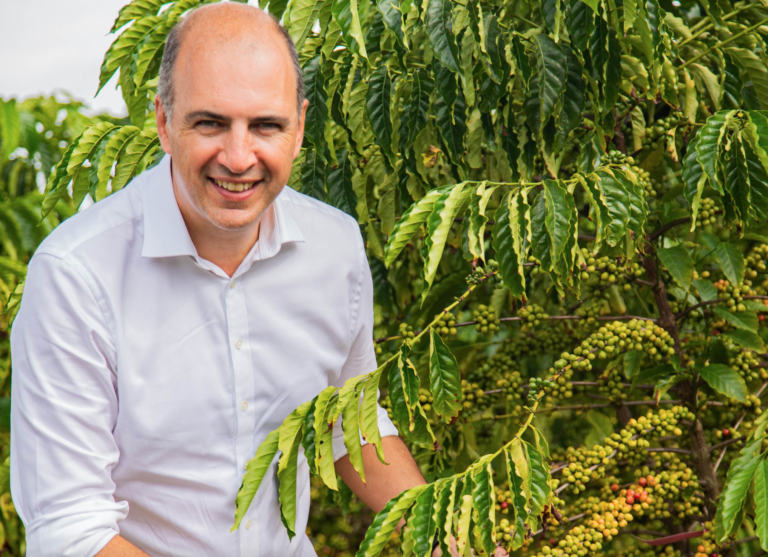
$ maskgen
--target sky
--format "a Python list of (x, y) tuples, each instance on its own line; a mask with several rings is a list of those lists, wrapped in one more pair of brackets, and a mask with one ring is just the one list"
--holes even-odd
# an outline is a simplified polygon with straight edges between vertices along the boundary
[(104, 54), (115, 37), (108, 33), (121, 8), (129, 0), (0, 0), (0, 98), (16, 97), (21, 99), (62, 90), (99, 111), (106, 110), (117, 116), (126, 115), (126, 110), (119, 91), (115, 89), (115, 82), (108, 83), (99, 95), (94, 99), (98, 84), (99, 71)]

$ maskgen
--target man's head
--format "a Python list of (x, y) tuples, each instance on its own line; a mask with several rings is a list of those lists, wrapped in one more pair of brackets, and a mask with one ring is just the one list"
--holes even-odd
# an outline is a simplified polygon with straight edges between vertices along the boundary
[(229, 2), (204, 6), (189, 14), (171, 31), (163, 58), (156, 107), (158, 131), (163, 149), (173, 157), (175, 191), (180, 207), (188, 222), (205, 228), (240, 231), (254, 225), (288, 180), (293, 160), (301, 149), (305, 104), (301, 73), (291, 40), (272, 18), (257, 8)]

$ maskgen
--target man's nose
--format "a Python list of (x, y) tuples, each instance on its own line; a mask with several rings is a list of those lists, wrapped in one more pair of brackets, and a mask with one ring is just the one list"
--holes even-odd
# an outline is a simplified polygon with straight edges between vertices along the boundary
[(255, 142), (246, 125), (233, 125), (228, 132), (225, 137), (223, 148), (220, 152), (218, 158), (219, 163), (228, 168), (234, 174), (243, 174), (249, 169), (257, 164), (258, 160), (255, 151)]

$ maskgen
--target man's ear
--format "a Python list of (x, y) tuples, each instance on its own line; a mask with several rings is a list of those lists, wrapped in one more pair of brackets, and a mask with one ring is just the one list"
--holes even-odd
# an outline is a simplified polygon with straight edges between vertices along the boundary
[(305, 125), (306, 113), (309, 103), (309, 102), (306, 98), (303, 102), (302, 107), (300, 118), (298, 123), (295, 148), (294, 152), (293, 159), (296, 159), (300, 153), (303, 142), (304, 130)]
[(156, 124), (161, 145), (165, 153), (171, 154), (171, 148), (169, 139), (167, 115), (162, 103), (160, 96), (156, 95), (154, 100), (155, 104)]

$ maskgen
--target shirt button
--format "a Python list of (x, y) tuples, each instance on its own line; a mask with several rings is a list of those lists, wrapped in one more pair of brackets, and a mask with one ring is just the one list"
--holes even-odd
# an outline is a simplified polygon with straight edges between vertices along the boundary
[(252, 528), (252, 524), (253, 525), (251, 520), (248, 520), (245, 525), (246, 529), (249, 530)]
[(236, 282), (234, 279), (230, 284), (230, 288), (232, 289), (235, 288)]
[(246, 411), (248, 408), (248, 403), (247, 401), (243, 401), (241, 405), (241, 409), (244, 411)]
[(243, 345), (243, 340), (241, 339), (237, 339), (235, 345), (237, 349), (241, 349)]
[(248, 468), (248, 463), (246, 463), (248, 462), (244, 463), (243, 467), (245, 471), (246, 470), (247, 472)]

